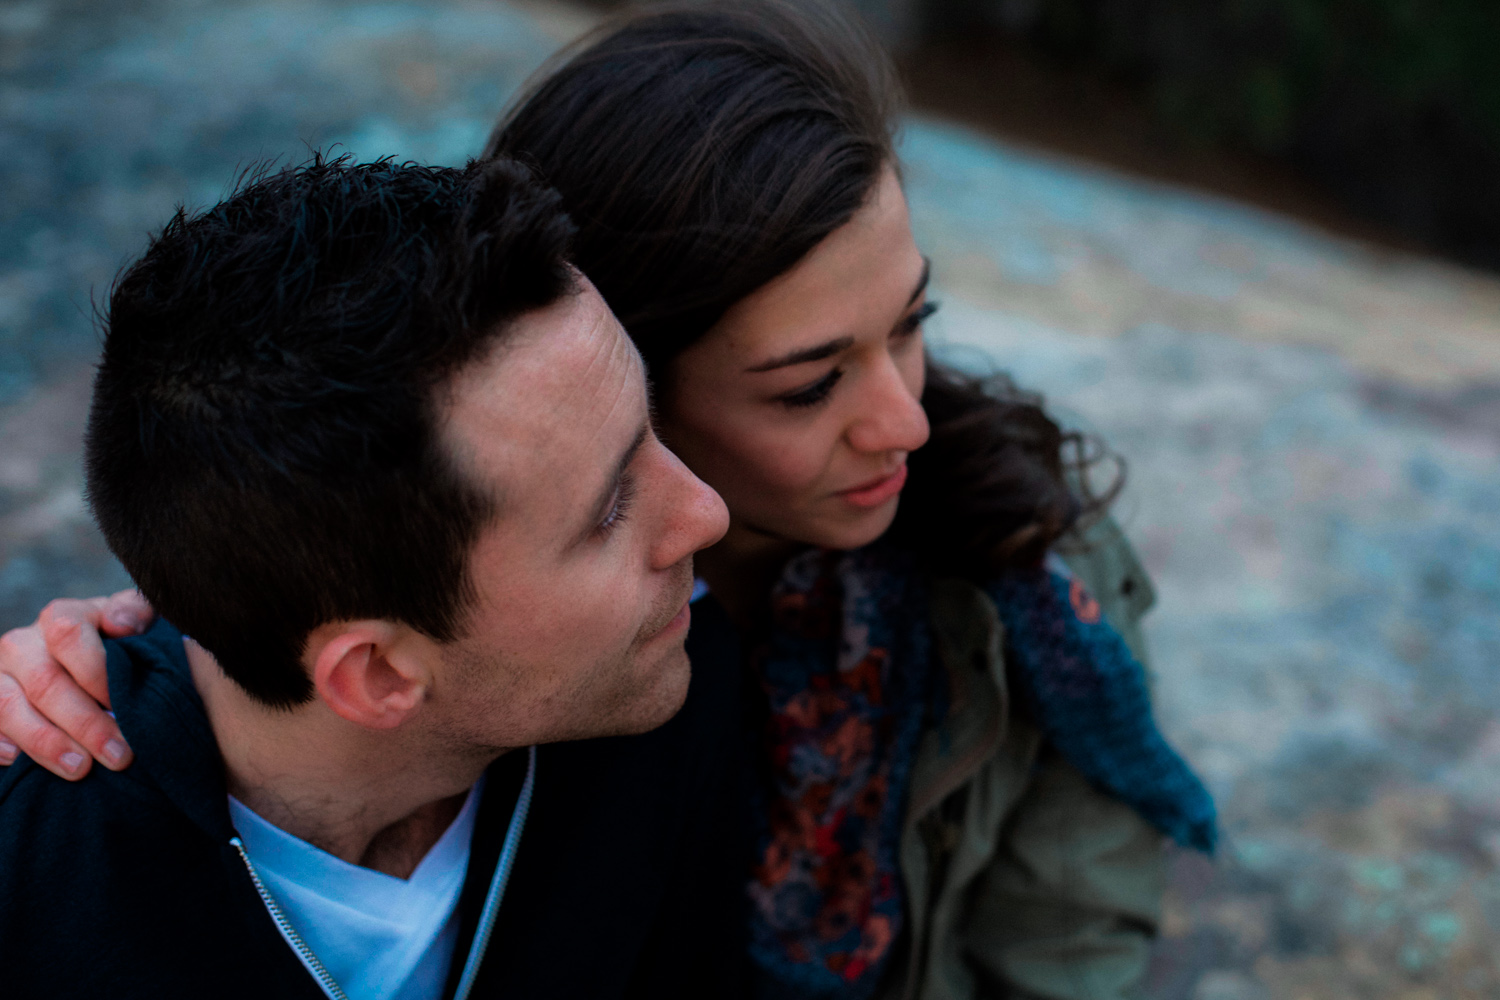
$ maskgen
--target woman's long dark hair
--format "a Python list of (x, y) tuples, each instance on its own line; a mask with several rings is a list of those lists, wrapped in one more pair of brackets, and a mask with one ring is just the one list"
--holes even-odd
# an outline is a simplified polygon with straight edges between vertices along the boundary
[[(862, 25), (836, 8), (808, 0), (711, 0), (641, 10), (606, 24), (563, 52), (495, 130), (485, 155), (509, 154), (529, 163), (561, 193), (578, 227), (575, 262), (594, 282), (653, 368), (661, 366), (713, 326), (733, 304), (792, 267), (863, 205), (887, 165), (896, 165), (892, 133), (903, 103), (886, 53)], [(928, 360), (923, 404), (933, 428), (930, 442), (909, 457), (911, 473), (891, 535), (940, 570), (984, 577), (1008, 566), (1033, 564), (1080, 518), (1104, 507), (1119, 485), (1097, 500), (1069, 467), (1085, 461), (1083, 440), (1060, 429), (1044, 412), (1037, 397), (1017, 391), (1006, 379), (972, 379)]]

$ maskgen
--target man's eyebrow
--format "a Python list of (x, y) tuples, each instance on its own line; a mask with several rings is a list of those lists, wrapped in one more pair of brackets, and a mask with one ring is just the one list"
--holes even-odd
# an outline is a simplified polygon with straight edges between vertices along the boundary
[[(846, 336), (807, 348), (797, 350), (769, 361), (746, 368), (746, 373), (760, 373), (800, 364), (823, 360), (849, 348), (854, 342), (854, 338)], [(931, 269), (930, 259), (923, 257), (923, 269), (918, 282), (908, 300), (907, 307), (916, 302), (928, 287)]]
[(649, 416), (643, 420), (632, 441), (622, 453), (617, 461), (613, 471), (591, 509), (591, 519), (585, 530), (585, 535), (601, 523), (608, 512), (609, 506), (616, 494), (627, 469), (646, 440), (650, 432), (651, 425)]

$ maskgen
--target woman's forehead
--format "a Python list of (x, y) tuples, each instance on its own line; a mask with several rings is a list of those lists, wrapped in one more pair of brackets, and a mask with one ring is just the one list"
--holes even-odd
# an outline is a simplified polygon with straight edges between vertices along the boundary
[(925, 264), (911, 231), (905, 201), (893, 174), (887, 174), (879, 191), (854, 218), (830, 235), (793, 268), (735, 304), (715, 328), (727, 336), (724, 346), (737, 354), (755, 353), (809, 338), (857, 335), (868, 325), (891, 324), (911, 302), (913, 293), (921, 285)]

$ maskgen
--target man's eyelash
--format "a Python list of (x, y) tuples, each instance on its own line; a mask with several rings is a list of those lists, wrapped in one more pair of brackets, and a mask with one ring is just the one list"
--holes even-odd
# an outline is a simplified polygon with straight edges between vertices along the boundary
[(627, 519), (635, 497), (635, 483), (633, 477), (626, 473), (621, 478), (611, 509), (599, 526), (599, 531), (603, 534), (607, 535)]

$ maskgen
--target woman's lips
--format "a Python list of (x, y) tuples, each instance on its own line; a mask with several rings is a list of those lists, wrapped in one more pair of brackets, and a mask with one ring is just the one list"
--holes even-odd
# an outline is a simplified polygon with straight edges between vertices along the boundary
[(838, 495), (852, 505), (861, 508), (872, 508), (882, 504), (899, 494), (904, 486), (907, 476), (907, 466), (904, 462), (894, 473), (882, 478), (839, 493)]

